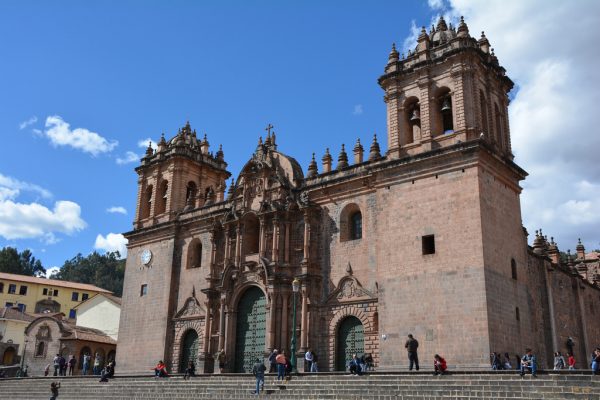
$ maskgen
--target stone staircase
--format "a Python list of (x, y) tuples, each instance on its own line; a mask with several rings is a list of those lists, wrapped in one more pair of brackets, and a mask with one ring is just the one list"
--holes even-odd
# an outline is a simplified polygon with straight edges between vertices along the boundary
[[(565, 371), (560, 373), (540, 373), (536, 379), (528, 375), (522, 378), (515, 372), (456, 372), (439, 377), (433, 376), (429, 373), (374, 373), (359, 377), (335, 373), (303, 374), (294, 377), (286, 384), (275, 384), (275, 375), (266, 375), (265, 390), (259, 397), (267, 399), (341, 399), (349, 400), (368, 399), (402, 400), (423, 399), (429, 400), (440, 399), (573, 399), (600, 400), (600, 376), (591, 376), (590, 372), (578, 371), (569, 373)], [(215, 399), (252, 399), (255, 382), (253, 376), (246, 374), (222, 374), (218, 375), (201, 375), (185, 381), (181, 376), (157, 379), (146, 376), (118, 376), (107, 383), (99, 383), (97, 377), (34, 378), (0, 380), (0, 398), (8, 400), (28, 400), (47, 399), (51, 396), (49, 388), (52, 381), (61, 381), (59, 400), (73, 400), (96, 399), (100, 400)]]

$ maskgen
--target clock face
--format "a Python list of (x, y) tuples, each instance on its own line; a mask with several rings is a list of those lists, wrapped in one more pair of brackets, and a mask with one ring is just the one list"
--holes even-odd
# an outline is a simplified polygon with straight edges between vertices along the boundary
[(144, 249), (146, 250), (143, 250), (140, 256), (140, 257), (142, 264), (147, 265), (149, 264), (152, 258), (152, 252), (148, 249)]

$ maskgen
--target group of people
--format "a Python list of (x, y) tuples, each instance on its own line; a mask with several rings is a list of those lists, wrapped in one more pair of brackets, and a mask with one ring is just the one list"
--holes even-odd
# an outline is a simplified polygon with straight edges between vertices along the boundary
[[(56, 354), (53, 360), (53, 364), (54, 370), (53, 376), (67, 376), (67, 372), (71, 376), (73, 375), (74, 371), (77, 361), (74, 355), (70, 356), (68, 362), (61, 354)], [(45, 376), (49, 376), (50, 367), (49, 363), (44, 370)]]

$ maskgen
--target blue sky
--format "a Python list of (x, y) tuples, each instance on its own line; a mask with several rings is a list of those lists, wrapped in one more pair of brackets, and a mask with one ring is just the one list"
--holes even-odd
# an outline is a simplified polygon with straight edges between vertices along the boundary
[[(510, 107), (525, 114), (533, 102), (520, 94), (543, 98), (536, 90), (536, 78), (522, 65), (524, 54), (531, 54), (522, 38), (527, 35), (502, 13), (530, 20), (540, 2), (527, 2), (528, 7), (481, 2), (428, 0), (419, 2), (381, 1), (238, 1), (219, 2), (165, 1), (88, 1), (84, 2), (2, 1), (0, 5), (0, 130), (3, 151), (0, 160), (0, 244), (32, 249), (47, 267), (58, 266), (76, 254), (116, 247), (119, 233), (130, 230), (134, 215), (137, 184), (132, 152), (139, 156), (145, 150), (137, 145), (148, 138), (158, 139), (163, 131), (170, 138), (188, 119), (200, 135), (206, 132), (213, 151), (221, 144), (234, 177), (250, 156), (267, 123), (274, 124), (280, 150), (294, 156), (306, 170), (312, 151), (320, 158), (328, 146), (336, 159), (342, 143), (351, 148), (358, 137), (367, 147), (375, 131), (385, 152), (385, 105), (376, 80), (382, 72), (393, 41), (403, 49), (406, 38), (414, 38), (416, 26), (428, 25), (440, 12), (452, 20), (465, 13), (473, 35), (490, 24), (488, 36), (500, 59), (521, 89)], [(598, 170), (585, 177), (573, 166), (571, 175), (564, 178), (573, 185), (573, 198), (559, 197), (540, 216), (536, 196), (524, 197), (524, 220), (531, 233), (539, 225), (563, 232), (564, 247), (574, 247), (573, 238), (583, 230), (588, 247), (598, 247), (596, 194), (600, 194)], [(553, 190), (547, 183), (548, 160), (542, 162), (527, 142), (526, 125), (517, 113), (512, 131), (517, 161), (531, 173), (539, 163), (542, 179), (531, 184), (531, 192)], [(567, 206), (574, 216), (566, 222), (548, 214)], [(556, 18), (555, 12), (574, 12), (554, 6), (547, 18)], [(560, 74), (561, 65), (550, 65), (542, 70)], [(550, 27), (543, 32), (558, 35), (561, 27)], [(548, 148), (557, 145), (554, 136), (547, 143)], [(501, 12), (490, 18), (495, 6)], [(576, 61), (577, 54), (564, 55)], [(502, 33), (511, 28), (513, 36)], [(591, 90), (597, 95), (596, 81)]]

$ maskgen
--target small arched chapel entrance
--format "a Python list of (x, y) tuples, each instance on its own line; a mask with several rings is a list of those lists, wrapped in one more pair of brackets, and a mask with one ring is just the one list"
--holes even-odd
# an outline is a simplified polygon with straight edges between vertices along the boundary
[(193, 361), (195, 365), (197, 363), (199, 342), (199, 337), (196, 331), (192, 329), (187, 331), (182, 340), (180, 361), (179, 368), (179, 372), (184, 373), (190, 361)]
[(236, 333), (235, 341), (234, 368), (233, 372), (251, 372), (254, 363), (257, 358), (263, 360), (266, 346), (266, 296), (259, 287), (253, 286), (246, 290), (238, 302), (237, 310)]
[(335, 369), (338, 371), (345, 371), (348, 361), (351, 360), (353, 354), (356, 354), (360, 357), (364, 352), (364, 327), (360, 320), (354, 316), (348, 316), (340, 322), (336, 336), (336, 340)]

